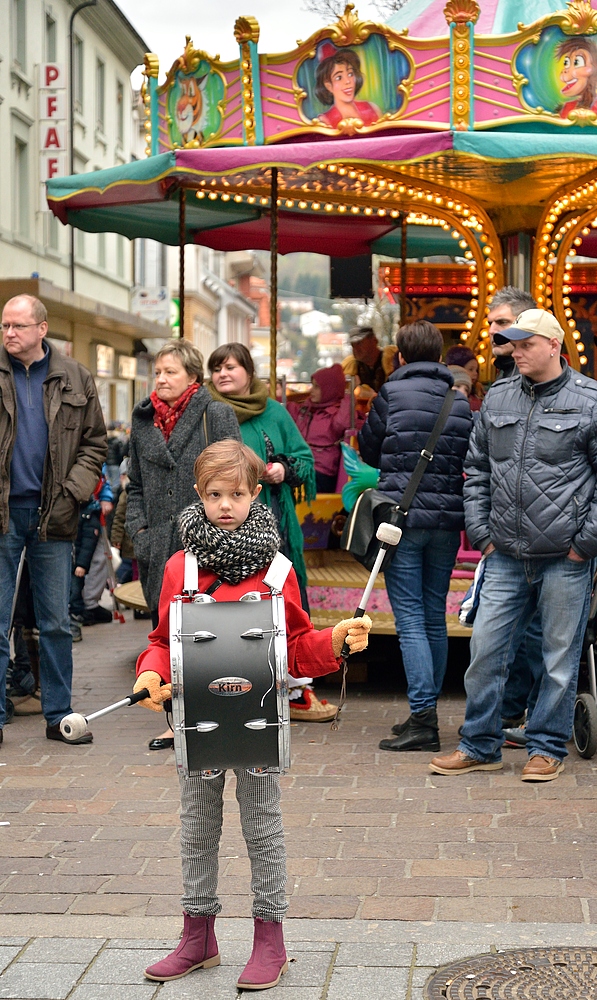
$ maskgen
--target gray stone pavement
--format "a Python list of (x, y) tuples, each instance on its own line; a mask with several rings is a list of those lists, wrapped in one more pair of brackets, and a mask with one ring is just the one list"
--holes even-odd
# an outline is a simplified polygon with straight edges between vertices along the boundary
[[(285, 931), (292, 966), (271, 998), (290, 988), (290, 1000), (352, 1000), (382, 988), (398, 1000), (422, 1000), (424, 982), (439, 964), (498, 948), (573, 944), (597, 945), (596, 764), (569, 754), (565, 773), (554, 782), (529, 786), (519, 781), (525, 754), (506, 750), (504, 770), (446, 779), (428, 772), (428, 755), (378, 752), (377, 742), (406, 711), (404, 697), (353, 687), (337, 734), (326, 725), (292, 726), (293, 767), (283, 780), (283, 805), (288, 844), (290, 909)], [(191, 997), (207, 986), (213, 998), (237, 996), (234, 983), (249, 954), (251, 941), (249, 874), (232, 782), (227, 785), (220, 876), (223, 915), (217, 923), (223, 965), (164, 986), (143, 979), (143, 967), (172, 948), (180, 930), (180, 864), (178, 854), (178, 787), (171, 753), (150, 753), (145, 743), (163, 728), (163, 718), (136, 707), (96, 721), (92, 746), (70, 747), (45, 740), (41, 717), (17, 719), (7, 728), (0, 752), (0, 822), (0, 859), (0, 999), (52, 998), (84, 1000)], [(75, 648), (74, 709), (88, 713), (124, 696), (132, 688), (135, 656), (144, 645), (147, 623), (130, 621), (84, 629), (84, 641)], [(453, 749), (463, 713), (462, 697), (441, 700), (440, 715), (443, 749)]]

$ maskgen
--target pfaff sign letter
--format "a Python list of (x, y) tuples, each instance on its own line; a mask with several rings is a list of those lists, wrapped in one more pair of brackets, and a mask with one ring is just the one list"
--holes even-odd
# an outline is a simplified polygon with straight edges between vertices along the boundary
[(41, 90), (39, 97), (40, 101), (39, 116), (41, 120), (65, 120), (66, 116), (65, 109), (65, 92), (49, 93)]
[(40, 75), (39, 86), (41, 90), (52, 89), (61, 90), (66, 88), (66, 78), (63, 65), (58, 63), (42, 63), (40, 66)]

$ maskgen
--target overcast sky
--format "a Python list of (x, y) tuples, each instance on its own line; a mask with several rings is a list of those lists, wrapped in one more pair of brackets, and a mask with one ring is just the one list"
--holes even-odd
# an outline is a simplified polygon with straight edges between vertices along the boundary
[[(292, 6), (285, 0), (204, 0), (195, 3), (189, 0), (116, 0), (119, 6), (153, 52), (160, 57), (160, 83), (174, 61), (183, 52), (186, 34), (190, 34), (195, 46), (213, 56), (219, 55), (224, 62), (238, 58), (238, 46), (232, 33), (237, 16), (250, 14), (256, 18), (260, 25), (259, 51), (264, 52), (284, 52), (294, 49), (298, 38), (303, 40), (326, 23), (325, 19), (302, 10), (303, 0), (297, 0)], [(372, 3), (357, 0), (356, 6), (361, 19), (380, 20)]]

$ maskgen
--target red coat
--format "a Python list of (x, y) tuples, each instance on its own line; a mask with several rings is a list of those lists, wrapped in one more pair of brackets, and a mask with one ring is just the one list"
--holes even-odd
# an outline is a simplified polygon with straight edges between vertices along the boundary
[[(302, 608), (295, 570), (291, 569), (282, 591), (285, 603), (289, 673), (295, 677), (311, 677), (324, 675), (336, 671), (339, 667), (339, 660), (334, 655), (331, 643), (332, 628), (316, 631), (309, 618)], [(181, 549), (166, 562), (159, 603), (159, 620), (157, 628), (149, 635), (149, 647), (139, 655), (136, 668), (137, 676), (144, 671), (156, 671), (166, 683), (170, 682), (169, 617), (170, 604), (174, 596), (182, 593), (184, 578), (184, 553)], [(268, 566), (236, 585), (223, 582), (217, 591), (217, 601), (238, 601), (241, 596), (250, 591), (267, 590), (263, 582)], [(199, 590), (203, 592), (218, 578), (213, 571), (199, 568)]]

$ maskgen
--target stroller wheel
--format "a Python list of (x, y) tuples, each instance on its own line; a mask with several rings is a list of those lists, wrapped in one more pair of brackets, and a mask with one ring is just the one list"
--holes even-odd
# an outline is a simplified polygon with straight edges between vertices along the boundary
[(575, 746), (580, 756), (586, 759), (592, 758), (597, 750), (597, 706), (592, 696), (587, 693), (582, 693), (577, 696), (574, 712), (573, 734)]
[(14, 705), (11, 699), (7, 697), (6, 700), (6, 705), (5, 709), (6, 713), (6, 724), (10, 723), (14, 715)]

